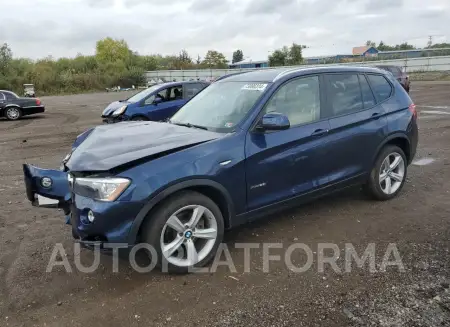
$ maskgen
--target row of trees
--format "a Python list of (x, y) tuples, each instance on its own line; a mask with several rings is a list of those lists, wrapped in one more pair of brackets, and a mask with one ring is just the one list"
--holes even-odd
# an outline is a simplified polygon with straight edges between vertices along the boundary
[[(380, 41), (378, 45), (374, 42), (370, 40), (366, 41), (366, 46), (376, 47), (375, 48), (380, 51), (385, 51), (406, 50), (411, 50), (418, 49), (417, 47), (407, 42), (395, 45), (388, 45), (386, 44), (382, 41)], [(439, 43), (433, 44), (430, 40), (425, 48), (426, 49), (450, 48), (450, 43)]]
[[(182, 50), (178, 55), (164, 56), (159, 54), (151, 55), (140, 55), (136, 52), (131, 50), (125, 41), (106, 38), (97, 42), (95, 55), (91, 56), (78, 55), (74, 58), (64, 58), (56, 59), (49, 57), (35, 61), (23, 58), (14, 58), (11, 48), (6, 44), (0, 45), (0, 89), (11, 89), (19, 93), (22, 93), (22, 85), (26, 83), (33, 83), (40, 94), (49, 94), (72, 93), (102, 89), (119, 85), (123, 87), (145, 84), (144, 72), (149, 70), (184, 69), (227, 68), (229, 63), (223, 53), (213, 50), (208, 50), (202, 59), (199, 55), (193, 59), (186, 50)], [(270, 53), (268, 59), (270, 67), (294, 65), (299, 65), (303, 63), (302, 51), (306, 46), (294, 43), (290, 46), (285, 46)], [(416, 47), (406, 42), (395, 45), (388, 45), (381, 41), (377, 44), (369, 40), (366, 45), (376, 47), (379, 51), (406, 50), (415, 49)], [(244, 60), (243, 50), (236, 50), (232, 57), (232, 64)], [(429, 42), (427, 49), (444, 48), (450, 48), (450, 43), (433, 44)]]
[(35, 61), (23, 58), (14, 58), (12, 50), (6, 43), (0, 46), (0, 89), (11, 89), (22, 94), (23, 84), (33, 83), (39, 94), (50, 94), (73, 93), (102, 89), (119, 85), (123, 87), (129, 87), (133, 85), (141, 85), (145, 83), (144, 72), (149, 70), (168, 69), (228, 68), (228, 61), (223, 54), (214, 50), (208, 50), (203, 59), (199, 56), (194, 60), (184, 49), (177, 55), (170, 56), (154, 55), (140, 55), (136, 52), (132, 51), (124, 40), (115, 40), (110, 37), (97, 42), (95, 56), (78, 55), (74, 58), (65, 58), (55, 59), (50, 56), (46, 58)]

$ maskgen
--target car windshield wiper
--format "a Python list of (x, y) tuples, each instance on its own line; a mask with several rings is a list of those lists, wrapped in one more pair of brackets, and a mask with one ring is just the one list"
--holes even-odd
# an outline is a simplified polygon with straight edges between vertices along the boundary
[(209, 129), (203, 126), (187, 123), (171, 122), (170, 120), (169, 123), (190, 128), (196, 128), (204, 130), (208, 130)]

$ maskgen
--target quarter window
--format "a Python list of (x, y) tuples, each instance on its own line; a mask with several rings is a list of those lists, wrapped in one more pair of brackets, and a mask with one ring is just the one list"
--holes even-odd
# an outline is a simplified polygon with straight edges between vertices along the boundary
[(320, 99), (319, 80), (318, 76), (312, 76), (293, 80), (283, 85), (268, 102), (265, 111), (266, 113), (275, 112), (281, 113), (287, 116), (290, 122), (291, 126), (299, 125), (311, 122), (320, 119)]
[(392, 87), (391, 85), (384, 76), (380, 75), (367, 75), (369, 81), (373, 91), (376, 97), (378, 102), (384, 101), (385, 100), (391, 96), (392, 92)]
[(364, 108), (369, 108), (375, 106), (376, 102), (375, 98), (366, 79), (364, 75), (359, 75), (360, 84), (361, 88), (361, 91), (363, 99)]
[(364, 108), (362, 98), (361, 90), (357, 74), (326, 74), (327, 94), (332, 111), (331, 116), (337, 116), (362, 110)]

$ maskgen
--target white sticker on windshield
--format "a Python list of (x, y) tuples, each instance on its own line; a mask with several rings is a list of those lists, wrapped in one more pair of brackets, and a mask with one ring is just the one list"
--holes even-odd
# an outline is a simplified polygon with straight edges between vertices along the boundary
[(247, 84), (242, 87), (242, 90), (248, 90), (261, 91), (262, 93), (267, 86), (267, 84), (255, 83), (251, 83), (253, 84)]

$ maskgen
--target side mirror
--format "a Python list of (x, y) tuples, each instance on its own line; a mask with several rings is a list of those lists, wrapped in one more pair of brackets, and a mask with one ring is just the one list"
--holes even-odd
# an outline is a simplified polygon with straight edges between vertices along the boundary
[(272, 113), (266, 113), (261, 119), (257, 126), (257, 129), (262, 130), (269, 130), (267, 131), (274, 130), (272, 131), (279, 130), (285, 130), (290, 128), (290, 122), (287, 116), (283, 114), (275, 112), (270, 112)]
[(163, 101), (162, 98), (159, 97), (155, 97), (154, 101), (153, 99), (153, 104), (157, 105), (158, 104), (162, 102)]

